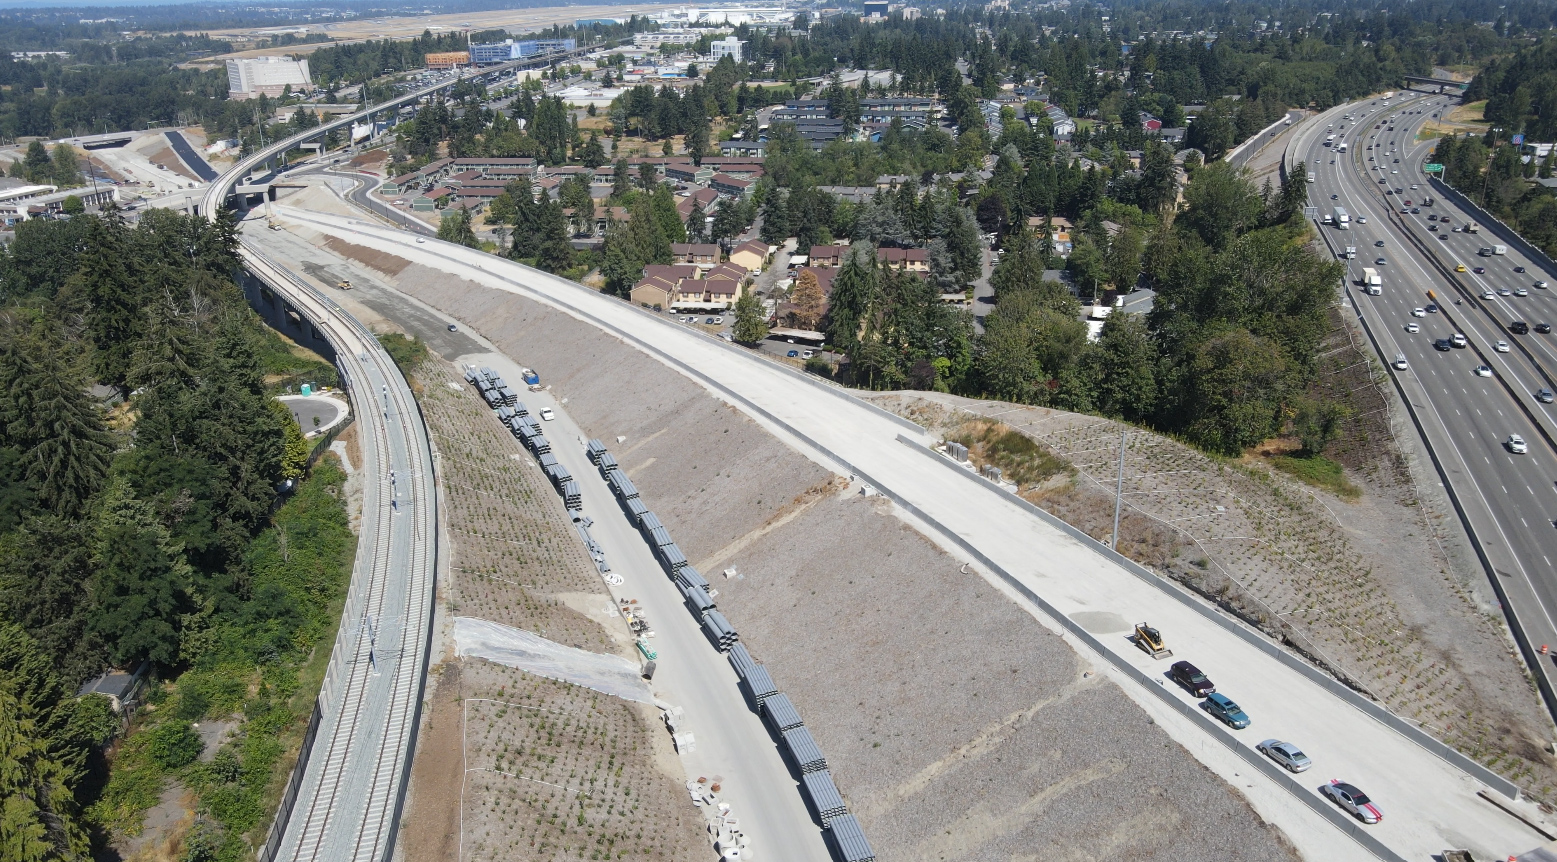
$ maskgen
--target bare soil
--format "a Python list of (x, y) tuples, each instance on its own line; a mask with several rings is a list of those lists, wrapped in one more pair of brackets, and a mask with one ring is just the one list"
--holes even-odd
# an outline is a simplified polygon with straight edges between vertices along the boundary
[(1451, 534), (1458, 531), (1445, 504), (1422, 505), (1411, 461), (1396, 443), (1389, 410), (1363, 367), (1355, 402), (1380, 404), (1365, 420), (1351, 422), (1333, 452), (1364, 492), (1351, 503), (1280, 475), (1255, 458), (1229, 462), (1215, 459), (1165, 437), (1098, 417), (934, 394), (902, 393), (877, 397), (876, 401), (947, 435), (996, 415), (1075, 468), (1074, 482), (1024, 489), (1022, 495), (1097, 539), (1111, 532), (1120, 431), (1128, 430), (1120, 552), (1175, 579), (1276, 637), (1349, 684), (1544, 798), (1557, 782), (1553, 758), (1542, 749), (1551, 725), (1500, 616), (1472, 587), (1479, 574)]
[[(420, 731), (402, 858), (410, 860), (555, 859), (606, 858), (614, 852), (631, 852), (636, 858), (682, 860), (705, 857), (709, 853), (701, 818), (681, 785), (686, 776), (665, 771), (680, 761), (658, 759), (655, 747), (664, 733), (651, 710), (584, 689), (481, 661), (450, 659), (446, 641), (434, 691)], [(446, 534), (451, 540), (448, 571), (439, 588), (445, 614), (478, 617), (533, 632), (562, 643), (598, 652), (625, 652), (631, 642), (569, 606), (588, 596), (596, 606), (611, 602), (562, 505), (532, 461), (449, 364), (433, 356), (412, 375), (437, 454)]]
[[(955, 562), (878, 502), (836, 496), (837, 478), (689, 380), (591, 326), (517, 297), (414, 265), (400, 273), (399, 289), (466, 322), (514, 359), (538, 370), (586, 431), (606, 442), (683, 548), (709, 572), (737, 630), (797, 704), (827, 753), (842, 793), (859, 814), (881, 858), (1091, 858), (1115, 849), (1135, 858), (1295, 859), (1280, 832), (1262, 823), (1242, 799), (1157, 728), (1116, 686), (1091, 673), (1066, 644), (976, 575), (961, 575)], [(718, 573), (733, 564), (740, 577), (725, 580)]]

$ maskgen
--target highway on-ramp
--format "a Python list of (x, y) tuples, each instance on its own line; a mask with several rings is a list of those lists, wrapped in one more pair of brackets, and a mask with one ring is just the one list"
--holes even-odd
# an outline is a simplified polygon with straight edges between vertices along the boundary
[[(1106, 558), (1090, 540), (1078, 539), (1034, 515), (1008, 494), (926, 454), (924, 437), (909, 432), (904, 443), (905, 424), (849, 395), (585, 287), (493, 256), (434, 240), (418, 243), (405, 233), (365, 222), (277, 206), (276, 218), (553, 306), (627, 340), (735, 404), (782, 439), (843, 472), (859, 472), (935, 526), (925, 531), (967, 560), (961, 542), (1052, 607), (1059, 620), (1150, 620), (1171, 635), (1177, 656), (1195, 661), (1252, 715), (1253, 727), (1237, 732), (1199, 718), (1169, 731), (1204, 760), (1208, 739), (1248, 753), (1254, 742), (1273, 736), (1295, 741), (1313, 757), (1316, 767), (1288, 786), (1255, 769), (1224, 770), (1267, 817), (1285, 828), (1301, 847), (1324, 843), (1327, 858), (1428, 859), (1449, 847), (1463, 847), (1489, 858), (1505, 858), (1539, 844), (1542, 836), (1477, 795), (1488, 786), (1427, 747), (1427, 743), (1395, 729), (1290, 663)], [(1383, 822), (1361, 833), (1382, 846), (1370, 849), (1344, 839), (1364, 828), (1336, 818), (1317, 789), (1331, 777), (1352, 781), (1368, 792), (1386, 813)], [(1110, 661), (1158, 679), (1163, 668), (1133, 646), (1125, 626), (1101, 626), (1094, 634)], [(1192, 703), (1187, 693), (1152, 689), (1123, 673), (1115, 675), (1141, 700), (1161, 697)]]
[[(1458, 96), (1420, 95), (1386, 109), (1366, 101), (1338, 107), (1313, 120), (1292, 146), (1288, 162), (1306, 161), (1317, 178), (1309, 195), (1321, 218), (1341, 205), (1352, 218), (1349, 230), (1318, 224), (1321, 236), (1336, 253), (1355, 245), (1358, 258), (1348, 261), (1347, 293), (1417, 420), (1476, 543), (1527, 640), (1527, 657), (1550, 690), (1551, 659), (1540, 657), (1540, 645), (1557, 646), (1557, 503), (1557, 410), (1535, 397), (1540, 388), (1556, 389), (1557, 348), (1552, 335), (1534, 331), (1538, 323), (1557, 323), (1557, 296), (1536, 284), (1557, 279), (1510, 244), (1507, 254), (1482, 256), (1479, 250), (1503, 244), (1483, 226), (1477, 234), (1464, 231), (1477, 217), (1456, 207), (1449, 196), (1434, 190), (1421, 169), (1435, 142), (1414, 140), (1421, 123), (1459, 103)], [(1367, 295), (1357, 282), (1366, 266), (1378, 271), (1383, 282), (1379, 296)], [(1322, 137), (1343, 126), (1350, 153), (1335, 154)], [(1437, 350), (1434, 343), (1464, 334), (1466, 347)], [(1511, 433), (1523, 437), (1529, 452), (1516, 454), (1507, 443)], [(1531, 327), (1529, 334), (1515, 335), (1509, 328), (1516, 319)], [(1491, 377), (1477, 376), (1477, 366), (1489, 368)]]

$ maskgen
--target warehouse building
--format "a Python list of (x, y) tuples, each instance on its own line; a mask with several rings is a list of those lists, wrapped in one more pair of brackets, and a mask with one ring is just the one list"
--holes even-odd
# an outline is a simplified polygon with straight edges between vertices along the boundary
[(272, 98), (280, 97), (289, 86), (293, 92), (307, 92), (313, 89), (307, 59), (294, 60), (282, 57), (268, 56), (259, 58), (230, 59), (226, 61), (229, 84), (229, 100), (245, 100), (255, 98), (262, 94)]

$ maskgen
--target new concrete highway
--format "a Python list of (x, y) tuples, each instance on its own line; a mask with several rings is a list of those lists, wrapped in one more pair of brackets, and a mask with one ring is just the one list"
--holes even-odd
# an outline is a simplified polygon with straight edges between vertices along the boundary
[[(1421, 95), (1385, 108), (1371, 100), (1337, 107), (1311, 122), (1291, 147), (1288, 162), (1306, 161), (1316, 177), (1309, 194), (1321, 217), (1343, 206), (1351, 217), (1349, 230), (1315, 223), (1333, 254), (1355, 245), (1358, 257), (1348, 261), (1347, 301), (1355, 307), (1408, 404), (1510, 610), (1513, 621), (1528, 639), (1526, 654), (1550, 694), (1551, 659), (1540, 657), (1541, 644), (1557, 647), (1557, 462), (1557, 411), (1536, 397), (1541, 388), (1556, 389), (1557, 349), (1553, 334), (1535, 331), (1539, 323), (1557, 324), (1557, 294), (1542, 285), (1557, 278), (1482, 226), (1477, 234), (1464, 231), (1477, 217), (1456, 207), (1448, 195), (1434, 191), (1421, 169), (1435, 142), (1414, 140), (1423, 122), (1459, 103), (1457, 96)], [(1365, 266), (1380, 272), (1381, 295), (1369, 296), (1357, 282)], [(1350, 151), (1341, 155), (1323, 144), (1327, 134), (1343, 134)], [(1466, 347), (1437, 350), (1434, 342), (1464, 334)], [(1521, 455), (1507, 444), (1511, 434), (1521, 435), (1529, 449)], [(1509, 253), (1482, 256), (1480, 250), (1503, 244)], [(1531, 327), (1525, 335), (1510, 331), (1515, 320)], [(1477, 376), (1477, 366), (1489, 368), (1491, 376)]]
[[(560, 309), (634, 345), (735, 405), (791, 445), (839, 471), (863, 474), (924, 519), (924, 530), (955, 555), (1001, 571), (1052, 607), (1052, 615), (1028, 603), (1038, 619), (1059, 631), (1061, 621), (1085, 624), (1101, 653), (1067, 630), (1066, 638), (1107, 671), (1184, 746), (1235, 784), (1265, 818), (1277, 824), (1313, 859), (1428, 859), (1448, 848), (1467, 848), (1488, 859), (1526, 852), (1544, 840), (1533, 829), (1477, 796), (1487, 785), (1407, 732), (1401, 732), (1267, 648), (1104, 557), (1094, 543), (1074, 537), (1032, 514), (1009, 495), (924, 452), (925, 437), (848, 394), (579, 285), (478, 252), (361, 221), (278, 206), (275, 215), (284, 223), (333, 236)], [(1195, 661), (1252, 716), (1252, 728), (1230, 731), (1193, 710), (1179, 711), (1193, 699), (1157, 683), (1164, 669), (1129, 642), (1129, 621), (1149, 620), (1169, 634), (1177, 656)], [(1250, 745), (1272, 736), (1294, 741), (1313, 757), (1316, 767), (1290, 784), (1249, 765)], [(1317, 790), (1331, 778), (1351, 781), (1362, 787), (1386, 813), (1383, 822), (1366, 828), (1340, 817)], [(1355, 841), (1357, 833), (1383, 845), (1371, 847)]]
[(262, 860), (387, 860), (391, 854), (414, 742), (427, 661), (435, 581), (437, 517), (429, 445), (421, 417), (405, 381), (369, 331), (281, 265), (246, 245), (242, 254), (248, 270), (334, 345), (360, 427), (364, 497), (358, 551), (339, 630), (317, 704), (318, 723), (290, 809), (284, 806), (260, 855)]

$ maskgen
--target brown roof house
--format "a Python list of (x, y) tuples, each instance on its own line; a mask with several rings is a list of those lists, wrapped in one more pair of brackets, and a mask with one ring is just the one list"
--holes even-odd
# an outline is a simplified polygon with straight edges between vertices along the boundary
[(714, 244), (674, 243), (670, 246), (672, 257), (675, 262), (693, 264), (703, 268), (711, 268), (719, 262), (719, 247)]
[(743, 268), (752, 273), (759, 273), (766, 264), (769, 256), (774, 249), (759, 240), (750, 240), (733, 249), (729, 256), (729, 262)]

